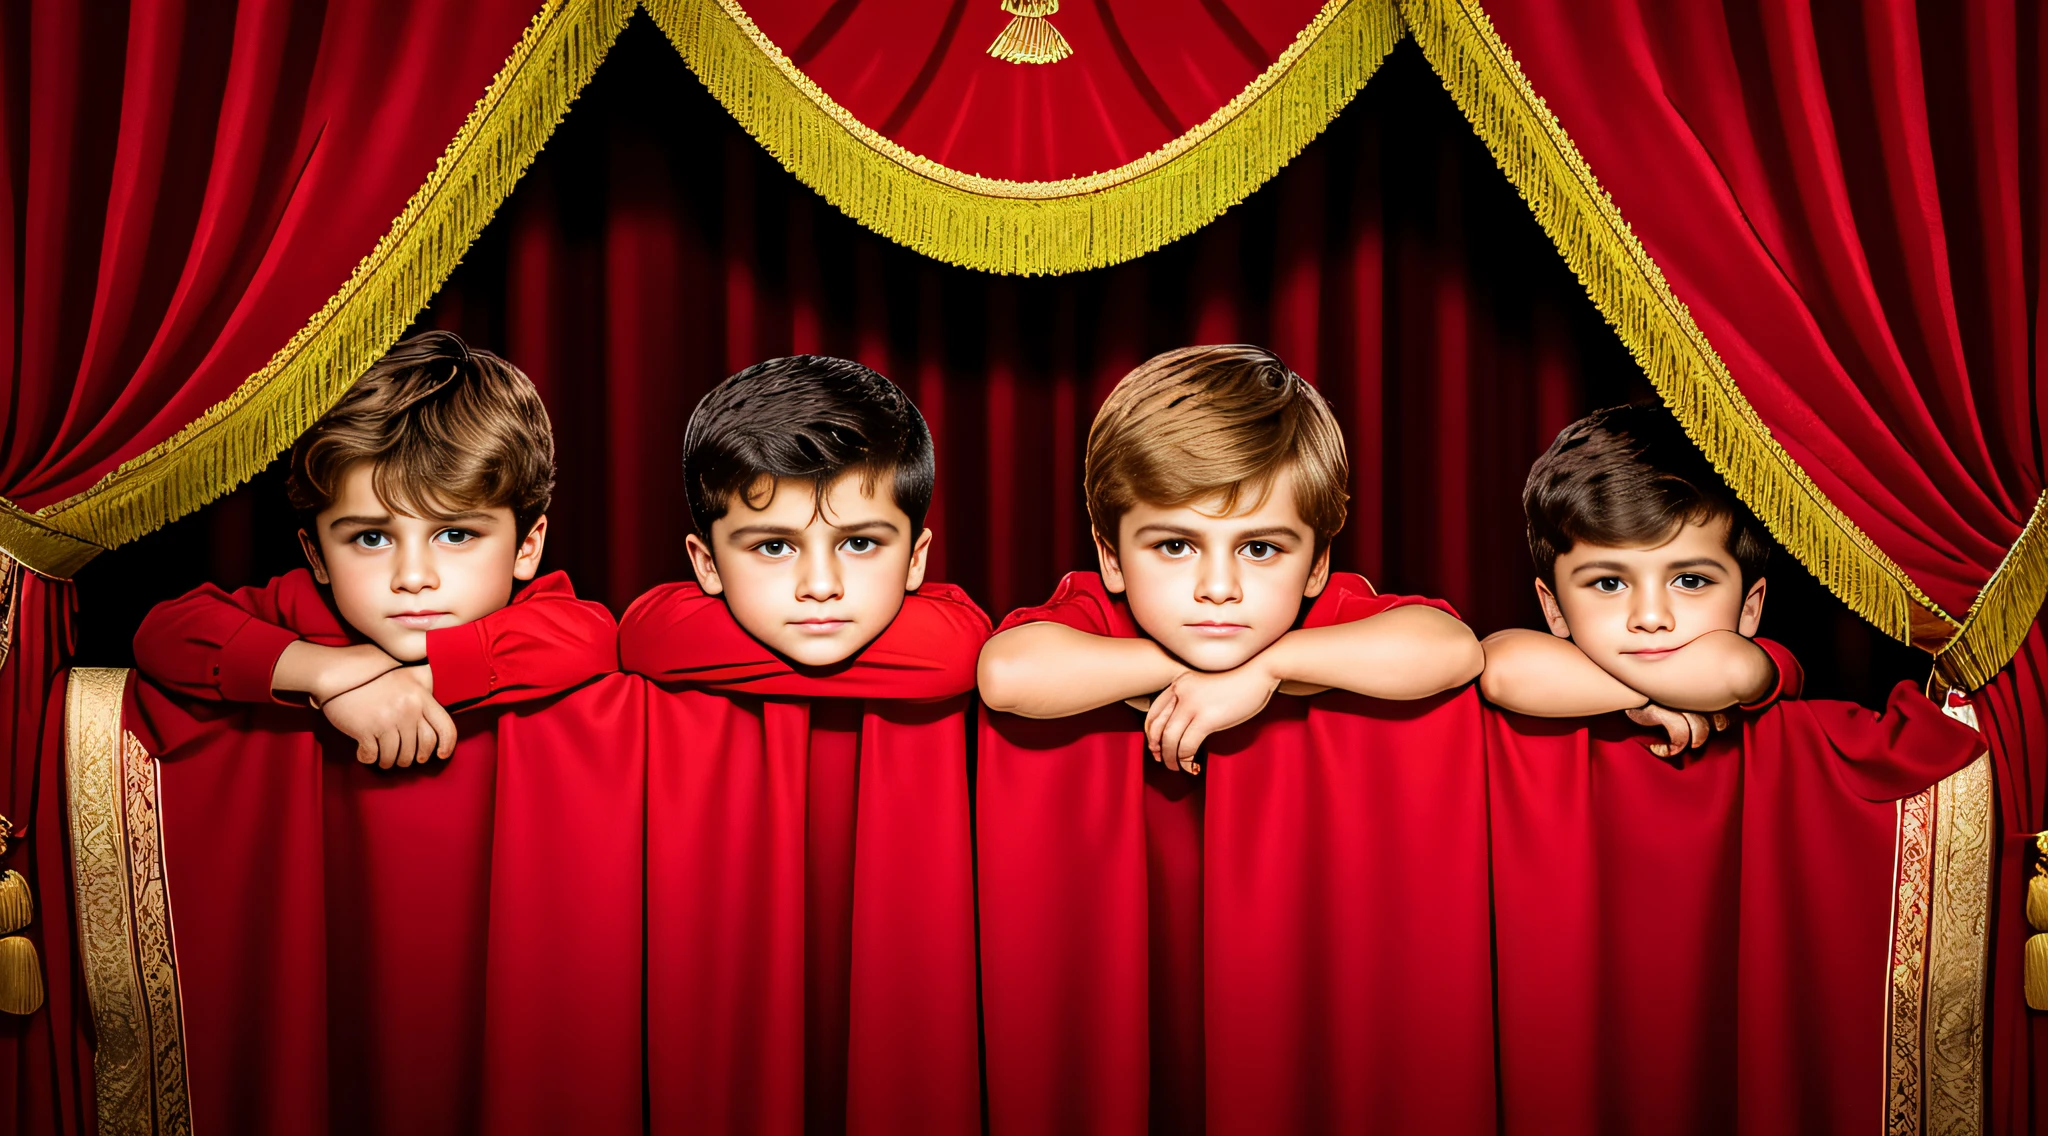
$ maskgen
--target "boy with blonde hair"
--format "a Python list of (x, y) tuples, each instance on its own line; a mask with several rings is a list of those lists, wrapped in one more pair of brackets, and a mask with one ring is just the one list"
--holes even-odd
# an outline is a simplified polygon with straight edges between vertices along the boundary
[(1493, 1131), (1482, 775), (1472, 680), (1481, 661), (1474, 636), (1442, 602), (1380, 595), (1359, 575), (1330, 571), (1330, 544), (1343, 524), (1347, 462), (1339, 427), (1321, 396), (1268, 350), (1239, 345), (1178, 349), (1143, 363), (1114, 389), (1091, 429), (1084, 475), (1100, 573), (1070, 573), (1046, 605), (1011, 613), (983, 651), (979, 815), (984, 995), (991, 1121), (994, 1131), (1349, 1130), (1377, 1122), (1447, 1131)]

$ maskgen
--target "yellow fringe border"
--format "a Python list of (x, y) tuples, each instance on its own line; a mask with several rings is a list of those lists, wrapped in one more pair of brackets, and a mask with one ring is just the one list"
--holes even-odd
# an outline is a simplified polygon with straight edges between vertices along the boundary
[(1467, 0), (1403, 0), (1402, 14), (1434, 69), (1589, 294), (1696, 444), (1774, 536), (1856, 613), (1894, 637), (1935, 651), (1961, 628), (1825, 496), (1769, 432), (1609, 198), (1553, 114), (1537, 95), (1478, 5)]
[(647, 8), (698, 78), (756, 140), (803, 182), (862, 225), (935, 259), (976, 270), (1021, 275), (1059, 274), (1122, 263), (1195, 231), (1250, 195), (1319, 135), (1365, 84), (1404, 33), (1394, 0), (1331, 0), (1270, 67), (1207, 121), (1153, 153), (1110, 171), (1061, 181), (1015, 182), (964, 174), (913, 154), (859, 122), (792, 64), (733, 0), (647, 0)]
[[(1780, 542), (1858, 614), (1892, 636), (1932, 651), (1942, 678), (1970, 690), (1987, 683), (2017, 650), (2048, 592), (2047, 496), (1961, 623), (1946, 613), (1830, 501), (1773, 438), (1558, 123), (1534, 91), (1476, 2), (1447, 0), (1331, 0), (1271, 67), (1204, 123), (1151, 154), (1111, 171), (1061, 181), (1020, 183), (967, 175), (914, 155), (859, 123), (789, 62), (734, 0), (645, 0), (646, 8), (705, 86), (786, 169), (859, 222), (932, 258), (993, 273), (1058, 274), (1128, 261), (1202, 227), (1261, 186), (1326, 128), (1410, 30), (1447, 88), (1595, 302), (1696, 443)], [(32, 515), (0, 499), (0, 548), (37, 573), (65, 579), (97, 554), (164, 525), (248, 480), (322, 414), (423, 309), (545, 143), (637, 6), (632, 0), (549, 0), (420, 188), (347, 282), (266, 366), (195, 421), (80, 494)]]
[(1967, 612), (1959, 632), (1935, 654), (1935, 674), (1944, 683), (1973, 691), (1989, 683), (2017, 652), (2037, 618), (2048, 591), (2048, 492), (2044, 491), (2017, 540)]
[(632, 0), (550, 0), (533, 20), (426, 180), (349, 279), (262, 369), (174, 436), (123, 464), (88, 490), (31, 516), (10, 504), (0, 511), (0, 546), (40, 574), (66, 578), (101, 550), (123, 544), (199, 507), (249, 479), (292, 444), (394, 342), (434, 295), (530, 164), (596, 68), (636, 7)]

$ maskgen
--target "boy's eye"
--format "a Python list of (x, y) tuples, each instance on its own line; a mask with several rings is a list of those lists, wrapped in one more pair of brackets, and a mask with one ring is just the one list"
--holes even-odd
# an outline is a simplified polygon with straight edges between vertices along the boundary
[(1706, 577), (1695, 573), (1683, 573), (1674, 578), (1673, 584), (1680, 589), (1689, 591), (1698, 590), (1708, 586), (1713, 582)]
[(1240, 552), (1245, 558), (1256, 562), (1269, 560), (1278, 555), (1280, 550), (1277, 546), (1269, 542), (1261, 541), (1252, 541), (1241, 547)]
[(1192, 547), (1190, 543), (1184, 540), (1176, 539), (1169, 539), (1155, 546), (1165, 555), (1170, 558), (1182, 558), (1192, 553)]
[(755, 551), (771, 558), (781, 558), (793, 553), (793, 548), (789, 541), (779, 539), (771, 539), (755, 546)]
[(392, 543), (388, 535), (380, 531), (374, 530), (368, 530), (358, 533), (350, 538), (350, 543), (366, 549), (379, 549), (389, 547)]
[(480, 535), (472, 530), (456, 528), (442, 530), (436, 538), (447, 544), (460, 546), (474, 540)]
[(871, 551), (877, 547), (875, 539), (864, 537), (850, 537), (842, 543), (841, 548), (850, 553), (859, 554)]
[(1623, 590), (1625, 583), (1618, 577), (1609, 576), (1598, 579), (1592, 582), (1590, 586), (1595, 590), (1604, 594), (1612, 594)]

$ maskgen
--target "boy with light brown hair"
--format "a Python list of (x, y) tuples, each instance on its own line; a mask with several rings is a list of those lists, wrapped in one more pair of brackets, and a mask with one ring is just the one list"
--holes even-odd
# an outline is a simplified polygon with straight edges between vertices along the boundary
[(1269, 351), (1243, 344), (1168, 351), (1126, 375), (1099, 411), (1089, 437), (1084, 482), (1100, 572), (1070, 572), (1047, 604), (1010, 613), (981, 654), (982, 727), (977, 804), (989, 1112), (992, 1131), (1336, 1131), (1383, 1127), (1492, 1133), (1492, 1056), (1482, 765), (1477, 701), (1469, 685), (1482, 663), (1476, 638), (1441, 601), (1379, 595), (1361, 575), (1331, 571), (1331, 546), (1344, 521), (1348, 464), (1339, 425), (1320, 394)]

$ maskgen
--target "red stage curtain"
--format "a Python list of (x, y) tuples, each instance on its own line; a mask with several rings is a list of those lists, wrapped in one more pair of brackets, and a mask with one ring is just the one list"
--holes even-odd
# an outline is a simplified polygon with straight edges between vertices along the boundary
[[(2043, 408), (2036, 396), (2044, 241), (2044, 23), (2037, 5), (2002, 0), (1923, 6), (1892, 0), (1798, 4), (1672, 4), (1651, 0), (1518, 0), (1493, 11), (1495, 27), (1770, 431), (1836, 505), (1949, 614), (1960, 620), (2020, 536), (2043, 490)], [(1979, 699), (2001, 786), (2002, 877), (1994, 895), (1995, 977), (1989, 1008), (1993, 1130), (2031, 1131), (2048, 1118), (2030, 1086), (2048, 1084), (2048, 1018), (2027, 1013), (2020, 990), (2022, 835), (2048, 826), (2048, 739), (2041, 727), (2044, 648), (2038, 629)], [(2038, 606), (2040, 566), (2015, 563), (2006, 582)], [(2034, 612), (2015, 604), (2015, 639)]]
[[(82, 492), (119, 464), (156, 445), (234, 391), (304, 326), (404, 210), (530, 23), (532, 0), (420, 5), (389, 0), (317, 7), (283, 0), (175, 4), (67, 3), (0, 6), (0, 498), (30, 512)], [(34, 881), (40, 909), (28, 932), (44, 956), (49, 1009), (28, 1019), (0, 1016), (0, 1132), (83, 1132), (90, 1119), (81, 991), (71, 984), (59, 775), (45, 737), (61, 729), (61, 717), (44, 720), (51, 682), (73, 639), (71, 585), (31, 577), (14, 605), (13, 650), (0, 681), (0, 811), (30, 830), (6, 862)], [(35, 528), (10, 511), (10, 546)]]

